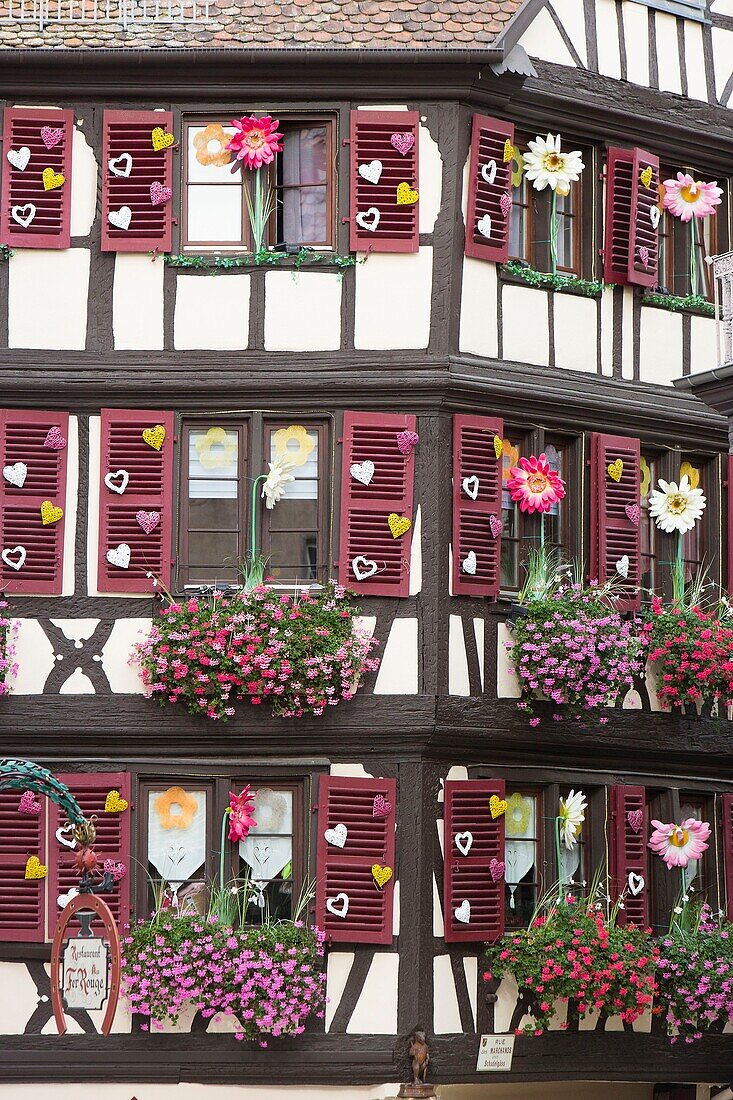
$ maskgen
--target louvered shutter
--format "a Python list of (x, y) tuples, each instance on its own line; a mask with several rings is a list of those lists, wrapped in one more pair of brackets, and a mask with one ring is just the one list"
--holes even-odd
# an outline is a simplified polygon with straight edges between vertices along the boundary
[(36, 796), (41, 808), (37, 816), (18, 813), (22, 790), (11, 789), (0, 792), (0, 941), (42, 942), (45, 937), (45, 913), (46, 879), (24, 879), (27, 860), (35, 855), (43, 865), (47, 865), (46, 835), (47, 801), (43, 796)]
[[(612, 904), (624, 893), (624, 908), (619, 910), (617, 919), (620, 925), (632, 923), (638, 927), (645, 927), (649, 924), (648, 903), (648, 868), (647, 847), (648, 827), (645, 788), (641, 786), (614, 785), (610, 789), (611, 812), (610, 869), (612, 885)], [(629, 878), (631, 874), (642, 877), (643, 886), (635, 896), (629, 888)]]
[[(503, 423), (501, 419), (455, 413), (453, 420), (453, 521), (452, 544), (452, 590), (455, 595), (498, 596), (500, 582), (500, 533), (494, 538), (490, 525), (490, 517), (501, 520), (502, 464), (495, 451), (494, 438), (503, 436)], [(470, 572), (473, 562), (471, 551), (475, 557), (475, 572)], [(469, 491), (463, 485), (467, 478)], [(476, 500), (470, 494), (477, 490)], [(478, 477), (478, 489), (474, 481)]]
[(511, 159), (504, 161), (505, 142), (514, 143), (514, 124), (475, 113), (473, 118), (470, 160), (465, 252), (467, 256), (503, 263), (508, 259), (509, 239), (509, 224), (511, 208)]
[[(653, 206), (659, 207), (659, 158), (639, 148), (627, 149), (612, 147), (608, 151), (607, 164), (604, 254), (604, 278), (606, 282), (654, 287), (658, 281), (658, 229), (652, 224), (650, 211)], [(651, 178), (648, 184), (641, 180), (642, 174), (651, 167)]]
[[(103, 410), (101, 417), (100, 478), (100, 516), (98, 570), (98, 589), (102, 592), (123, 592), (146, 593), (153, 591), (153, 577), (159, 577), (166, 587), (170, 586), (171, 567), (174, 417), (172, 412), (133, 410)], [(126, 470), (130, 479), (122, 496), (110, 490), (104, 483), (105, 474)], [(142, 432), (159, 424), (165, 428), (165, 439), (159, 452), (143, 440)], [(106, 555), (121, 545), (130, 546), (130, 560), (127, 569), (110, 563)], [(138, 511), (159, 513), (160, 521), (149, 534), (144, 531), (136, 518)]]
[[(492, 818), (489, 803), (493, 795), (503, 800), (505, 792), (504, 780), (446, 781), (444, 791), (444, 924), (446, 942), (495, 942), (504, 933), (505, 893), (505, 879), (503, 873), (496, 882), (490, 873), (491, 861), (505, 862), (505, 815)], [(457, 846), (456, 837), (470, 832), (472, 841), (465, 856)], [(459, 921), (455, 914), (467, 901), (470, 907), (469, 922)], [(466, 847), (467, 839), (464, 835), (462, 842)]]
[[(623, 610), (638, 610), (640, 606), (640, 594), (638, 590), (641, 572), (639, 515), (637, 510), (636, 523), (628, 513), (640, 507), (640, 443), (638, 439), (596, 433), (591, 438), (591, 578), (602, 582), (613, 578), (617, 583), (617, 590), (626, 592), (618, 601), (618, 607)], [(627, 555), (629, 560), (628, 577), (622, 578), (615, 565)], [(618, 482), (609, 475), (609, 465), (622, 461), (622, 473)]]
[[(0, 465), (9, 467), (21, 462), (27, 466), (27, 474), (22, 488), (9, 483), (4, 476), (0, 477), (0, 542), (13, 562), (20, 561), (19, 555), (11, 553), (15, 547), (23, 547), (27, 554), (20, 569), (15, 569), (0, 560), (0, 585), (7, 594), (57, 595), (62, 592), (64, 540), (66, 520), (65, 514), (58, 522), (43, 525), (41, 517), (41, 505), (45, 500), (66, 511), (67, 446), (69, 417), (67, 413), (26, 410), (1, 410), (0, 415)], [(57, 448), (44, 446), (50, 430), (56, 428), (65, 446)]]
[[(151, 132), (156, 126), (172, 133), (173, 117), (171, 112), (106, 110), (104, 114), (104, 129), (102, 177), (102, 251), (126, 252), (170, 251), (172, 232), (172, 200), (154, 206), (151, 200), (151, 185), (158, 183), (167, 189), (172, 189), (172, 147), (157, 152), (152, 146)], [(109, 214), (117, 215), (124, 206), (131, 210), (131, 218), (127, 229), (111, 224)], [(132, 159), (129, 175), (121, 176), (110, 170), (110, 161), (116, 162), (115, 167), (125, 170), (127, 162), (118, 160), (126, 152)]]
[[(124, 864), (126, 872), (109, 893), (100, 895), (109, 907), (119, 928), (129, 921), (130, 912), (131, 836), (130, 776), (127, 772), (60, 773), (57, 778), (68, 786), (86, 818), (95, 817), (96, 837), (94, 848), (99, 860), (98, 870), (102, 873), (105, 859)], [(66, 824), (65, 816), (55, 804), (49, 802), (49, 861), (48, 918), (49, 938), (52, 934), (60, 911), (58, 896), (79, 885), (79, 873), (74, 865), (75, 851), (61, 844), (55, 836), (56, 830)], [(105, 804), (108, 793), (115, 789), (128, 804), (124, 811), (105, 812)], [(99, 931), (94, 921), (92, 927)]]
[[(342, 459), (340, 547), (338, 567), (340, 583), (358, 592), (374, 595), (408, 596), (412, 529), (394, 539), (388, 524), (388, 515), (395, 513), (412, 521), (415, 451), (405, 456), (397, 446), (397, 433), (416, 430), (415, 416), (400, 414), (348, 412), (344, 412)], [(367, 460), (374, 462), (374, 475), (366, 486), (351, 475), (351, 465), (360, 465)], [(360, 582), (354, 571), (354, 558), (364, 558), (377, 564), (378, 571)], [(362, 575), (370, 566), (359, 563)]]
[[(2, 242), (13, 248), (67, 249), (70, 244), (70, 234), (73, 110), (60, 110), (21, 108), (6, 108), (4, 112), (1, 203), (2, 207)], [(43, 172), (49, 168), (65, 177), (62, 186), (49, 190), (44, 189)], [(25, 148), (30, 151), (30, 157), (23, 171), (8, 161), (7, 154), (11, 151), (18, 152)], [(40, 135), (43, 128), (62, 131), (61, 139), (49, 150)], [(30, 214), (29, 204), (35, 207), (35, 214), (25, 227), (12, 217), (13, 208), (24, 221)]]
[(721, 828), (725, 878), (725, 910), (726, 916), (729, 921), (733, 920), (733, 794), (727, 792), (721, 796)]
[[(316, 923), (331, 942), (349, 942), (391, 944), (393, 933), (393, 895), (395, 876), (395, 840), (396, 780), (348, 778), (325, 776), (319, 778), (318, 834), (317, 845)], [(327, 843), (324, 833), (333, 828), (343, 824), (348, 832), (343, 848)], [(393, 868), (393, 875), (381, 889), (376, 887), (371, 868), (376, 864)], [(343, 918), (327, 910), (326, 901), (337, 899), (340, 893), (348, 896), (348, 910)], [(388, 814), (375, 817), (374, 805), (377, 795), (391, 805)]]
[[(397, 252), (417, 252), (419, 245), (418, 202), (411, 204), (397, 204), (397, 187), (406, 183), (411, 191), (419, 190), (418, 150), (419, 138), (419, 112), (392, 112), (352, 110), (350, 132), (350, 247), (352, 251)], [(374, 231), (358, 224), (357, 215), (365, 215), (373, 208), (379, 211), (379, 220)], [(383, 166), (377, 183), (359, 174), (359, 169), (377, 161)]]

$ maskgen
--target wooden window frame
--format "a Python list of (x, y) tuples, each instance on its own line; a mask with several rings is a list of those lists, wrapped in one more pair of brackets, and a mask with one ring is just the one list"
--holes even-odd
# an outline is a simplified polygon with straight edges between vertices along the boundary
[[(659, 228), (666, 226), (665, 236), (666, 240), (664, 271), (659, 270), (658, 289), (669, 294), (683, 297), (693, 293), (689, 277), (689, 260), (691, 223), (684, 223), (662, 208)], [(708, 220), (711, 226), (710, 245), (710, 254), (714, 255), (726, 251), (729, 246), (729, 235), (727, 231), (727, 224), (730, 201), (730, 179), (724, 178), (717, 183), (723, 190), (722, 200), (715, 213)], [(696, 225), (698, 247), (702, 246), (702, 259), (698, 261), (698, 269), (703, 272), (706, 291), (704, 297), (714, 302), (714, 279), (712, 266), (704, 262), (707, 251), (701, 226)], [(660, 166), (660, 184), (666, 179), (675, 178), (678, 171), (689, 172), (695, 177), (710, 178), (714, 173), (693, 169), (688, 166), (671, 169), (665, 164)]]
[[(516, 781), (512, 778), (507, 777), (505, 799), (509, 800), (512, 794), (519, 793), (525, 797), (533, 797), (535, 801), (535, 837), (534, 842), (536, 846), (535, 871), (535, 881), (533, 885), (536, 891), (533, 910), (545, 891), (542, 879), (546, 879), (547, 853), (554, 850), (554, 845), (548, 835), (548, 822), (545, 815), (545, 805), (549, 788), (535, 782), (524, 783), (521, 778)], [(507, 897), (508, 887), (505, 882), (505, 932), (510, 933), (527, 926), (521, 923), (510, 925), (510, 914), (517, 911), (510, 909)], [(505, 850), (507, 842), (513, 838), (505, 834)], [(504, 778), (502, 775), (495, 778)]]
[[(294, 911), (305, 880), (308, 863), (307, 839), (305, 823), (308, 819), (306, 812), (306, 779), (273, 779), (268, 776), (261, 779), (255, 779), (245, 773), (235, 775), (232, 780), (235, 790), (239, 791), (248, 783), (256, 790), (265, 789), (277, 792), (292, 792), (292, 833), (284, 835), (292, 835), (292, 903)], [(246, 874), (246, 864), (239, 854), (238, 845), (233, 844), (230, 850), (230, 856), (232, 871), (231, 878), (238, 880)]]

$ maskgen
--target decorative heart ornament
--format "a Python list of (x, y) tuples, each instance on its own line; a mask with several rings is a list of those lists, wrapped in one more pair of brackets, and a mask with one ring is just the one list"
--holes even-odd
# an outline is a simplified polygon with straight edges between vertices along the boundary
[(43, 170), (42, 177), (44, 190), (48, 191), (60, 188), (65, 182), (65, 176), (61, 173), (56, 173), (53, 168), (48, 167)]
[(26, 549), (22, 545), (18, 545), (12, 548), (4, 548), (0, 556), (4, 564), (16, 571), (20, 570), (26, 561), (27, 553)]
[(607, 466), (607, 472), (611, 479), (618, 483), (620, 482), (622, 476), (624, 465), (622, 459), (618, 458)]
[(152, 129), (151, 135), (152, 147), (156, 152), (165, 150), (175, 143), (175, 137), (172, 133), (166, 132), (161, 126), (157, 126)]
[(649, 209), (649, 216), (652, 227), (655, 229), (658, 227), (660, 219), (661, 213), (659, 207), (656, 205), (652, 205)]
[(625, 505), (625, 512), (629, 520), (635, 527), (639, 527), (641, 515), (640, 505), (634, 503)]
[(496, 161), (492, 159), (488, 163), (481, 166), (481, 175), (483, 179), (488, 185), (492, 185), (495, 181), (497, 170), (497, 166)]
[(487, 239), (491, 237), (492, 229), (492, 220), (489, 214), (485, 214), (477, 221), (477, 229), (480, 234)]
[(414, 205), (419, 200), (419, 192), (411, 187), (407, 182), (402, 182), (397, 186), (396, 193), (396, 200), (398, 205)]
[(370, 162), (359, 165), (357, 174), (367, 181), (375, 185), (378, 184), (382, 174), (383, 168), (382, 162), (378, 160), (373, 160)]
[(73, 887), (65, 894), (59, 894), (57, 897), (57, 904), (59, 908), (63, 910), (69, 903), (75, 897), (80, 893), (79, 888)]
[(511, 140), (507, 138), (504, 143), (503, 158), (504, 163), (508, 163), (513, 159), (514, 153), (514, 148)]
[(375, 818), (380, 817), (386, 817), (390, 815), (392, 811), (392, 804), (380, 794), (377, 794), (374, 799), (373, 806), (373, 812), (372, 816)]
[(379, 224), (381, 217), (380, 211), (375, 207), (370, 207), (365, 211), (357, 213), (355, 217), (355, 221), (359, 227), (369, 232), (375, 232)]
[(139, 510), (136, 514), (136, 521), (141, 528), (146, 534), (150, 534), (157, 527), (160, 522), (161, 517), (159, 512), (155, 511), (147, 512), (143, 510)]
[(32, 816), (38, 816), (41, 811), (41, 803), (35, 798), (34, 791), (26, 790), (21, 795), (18, 807), (18, 812), (25, 815)]
[(629, 556), (625, 554), (616, 561), (615, 566), (615, 570), (622, 578), (627, 579), (628, 577), (630, 562)]
[(647, 246), (639, 246), (638, 250), (640, 259), (644, 267), (649, 266), (649, 250)]
[(28, 228), (36, 216), (36, 206), (32, 203), (28, 203), (24, 205), (16, 205), (11, 208), (11, 216), (13, 220), (24, 228)]
[(375, 464), (370, 460), (366, 460), (361, 463), (355, 463), (350, 466), (350, 473), (353, 478), (367, 487), (373, 479), (375, 469)]
[(106, 552), (106, 558), (109, 564), (121, 569), (126, 570), (129, 566), (131, 558), (131, 549), (129, 545), (121, 542), (118, 546), (111, 549)]
[(59, 427), (54, 425), (48, 432), (43, 445), (45, 449), (61, 450), (65, 448), (67, 444), (66, 438), (62, 435)]
[(361, 582), (374, 575), (378, 570), (378, 566), (376, 562), (363, 556), (357, 556), (351, 561), (352, 570), (357, 581)]
[(491, 795), (489, 802), (489, 808), (492, 819), (495, 819), (505, 814), (508, 807), (507, 801), (498, 797), (497, 795)]
[(105, 859), (103, 863), (103, 869), (105, 873), (112, 874), (115, 882), (119, 882), (127, 874), (127, 867), (123, 862), (110, 859)]
[(346, 893), (340, 892), (333, 898), (326, 899), (326, 908), (331, 914), (340, 918), (346, 918), (349, 906), (349, 898)]
[(62, 140), (64, 132), (62, 128), (53, 128), (45, 126), (40, 129), (40, 135), (45, 147), (49, 150), (55, 147)]
[(119, 790), (113, 789), (108, 792), (105, 800), (104, 813), (119, 813), (125, 811), (128, 807), (128, 801), (120, 796)]
[(504, 525), (502, 520), (492, 514), (489, 518), (489, 526), (493, 538), (498, 538), (502, 531)]
[(630, 871), (628, 878), (628, 887), (630, 892), (634, 897), (639, 895), (645, 886), (645, 880), (642, 876)]
[(164, 204), (170, 201), (172, 197), (172, 189), (163, 185), (160, 182), (156, 181), (150, 184), (150, 197), (151, 205), (156, 206)]
[(420, 441), (417, 432), (407, 430), (396, 433), (398, 451), (404, 455), (410, 455), (415, 449)]
[(503, 442), (502, 438), (494, 434), (493, 441), (494, 450), (497, 460), (501, 458), (503, 454)]
[[(76, 847), (76, 839), (72, 836), (74, 826), (70, 823), (57, 829), (55, 833), (56, 838), (59, 843), (64, 846), (73, 849)], [(69, 834), (67, 839), (67, 834)]]
[(414, 146), (415, 142), (415, 136), (411, 133), (393, 133), (390, 138), (390, 143), (401, 155), (406, 156)]
[(469, 830), (461, 833), (456, 833), (454, 839), (456, 846), (463, 856), (467, 856), (473, 844), (473, 835)]
[(400, 516), (396, 513), (390, 513), (387, 520), (388, 525), (394, 539), (398, 538), (405, 534), (411, 527), (411, 521), (409, 518)]
[(129, 472), (123, 469), (113, 472), (108, 472), (104, 478), (104, 484), (109, 490), (121, 496), (125, 491), (129, 482)]
[(505, 862), (494, 858), (492, 858), (489, 864), (489, 869), (491, 877), (494, 883), (500, 881), (504, 878), (506, 869)]
[(17, 150), (10, 149), (7, 154), (7, 158), (10, 164), (19, 171), (24, 171), (28, 164), (31, 155), (29, 147), (24, 146)]
[(346, 825), (342, 823), (338, 823), (334, 828), (329, 828), (324, 831), (324, 837), (327, 843), (335, 847), (342, 849), (344, 848), (347, 840), (348, 831)]
[(144, 442), (157, 451), (161, 451), (166, 435), (166, 430), (163, 425), (158, 424), (151, 428), (145, 428), (142, 433), (142, 437)]
[(627, 819), (630, 827), (636, 835), (640, 832), (643, 825), (643, 810), (639, 809), (640, 810), (628, 811), (627, 814)]
[(388, 866), (383, 866), (375, 863), (371, 868), (373, 880), (380, 889), (393, 877), (393, 869)]
[(461, 923), (468, 925), (470, 922), (470, 914), (471, 910), (470, 903), (467, 899), (463, 899), (461, 905), (454, 909), (454, 913), (455, 919)]
[(62, 509), (55, 506), (51, 501), (45, 500), (40, 507), (40, 511), (42, 522), (44, 526), (56, 523), (62, 519), (64, 514)]
[(24, 486), (28, 471), (27, 465), (22, 462), (17, 462), (13, 464), (3, 467), (3, 477), (8, 483), (20, 488)]
[(653, 170), (651, 164), (641, 171), (640, 176), (640, 180), (644, 187), (648, 188), (652, 182), (653, 174)]
[(500, 197), (500, 208), (504, 217), (507, 218), (511, 211), (513, 203), (509, 192), (503, 191)]
[(476, 475), (472, 475), (462, 480), (462, 487), (467, 496), (469, 496), (472, 500), (476, 500), (478, 495), (480, 484), (479, 479)]
[(116, 157), (108, 160), (108, 168), (111, 174), (118, 177), (129, 178), (133, 164), (132, 156), (129, 152), (125, 152)]
[(461, 564), (462, 571), (470, 575), (475, 575), (477, 567), (477, 558), (475, 552), (472, 550), (468, 552), (466, 557)]
[(26, 863), (24, 876), (26, 880), (39, 880), (46, 877), (48, 869), (46, 865), (42, 864), (37, 856), (30, 856)]
[(110, 210), (108, 213), (108, 220), (110, 224), (116, 228), (126, 231), (129, 227), (132, 217), (132, 211), (130, 207), (125, 205), (118, 210)]

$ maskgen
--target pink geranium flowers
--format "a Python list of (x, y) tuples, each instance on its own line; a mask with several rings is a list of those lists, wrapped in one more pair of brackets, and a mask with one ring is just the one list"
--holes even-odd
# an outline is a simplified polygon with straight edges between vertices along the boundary
[(250, 786), (248, 783), (239, 795), (230, 791), (229, 822), (229, 830), (228, 837), (230, 841), (238, 842), (244, 840), (248, 835), (251, 828), (257, 824), (253, 816), (254, 806), (254, 801), (250, 791)]
[(281, 141), (283, 134), (278, 131), (279, 121), (269, 116), (258, 118), (253, 115), (243, 117), (239, 120), (232, 120), (231, 124), (236, 132), (230, 139), (226, 148), (235, 154), (236, 160), (241, 161), (247, 169), (256, 170), (273, 162), (276, 153), (281, 152), (283, 147)]
[(656, 820), (651, 821), (654, 828), (648, 846), (663, 859), (669, 869), (677, 867), (686, 868), (690, 861), (697, 861), (708, 848), (707, 840), (711, 832), (709, 824), (689, 817), (679, 825), (674, 823), (666, 824)]
[(664, 190), (663, 206), (674, 216), (687, 223), (693, 218), (703, 218), (715, 213), (715, 207), (721, 203), (722, 189), (717, 186), (717, 181), (707, 182), (697, 181), (688, 173), (677, 172), (677, 179), (664, 180)]
[(507, 486), (513, 501), (519, 502), (520, 510), (531, 514), (535, 512), (546, 513), (557, 503), (565, 497), (565, 484), (556, 471), (551, 469), (545, 453), (538, 457), (520, 458), (518, 466), (511, 468)]

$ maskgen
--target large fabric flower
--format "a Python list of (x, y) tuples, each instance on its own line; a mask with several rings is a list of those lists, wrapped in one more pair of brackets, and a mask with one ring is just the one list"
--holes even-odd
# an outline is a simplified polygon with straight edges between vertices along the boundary
[(538, 137), (528, 143), (529, 148), (523, 157), (526, 178), (531, 181), (535, 189), (539, 191), (544, 190), (547, 186), (561, 194), (568, 194), (572, 182), (577, 181), (584, 167), (580, 151), (561, 152), (561, 135), (554, 136), (549, 132), (546, 139)]
[(660, 529), (668, 533), (676, 531), (683, 533), (690, 531), (701, 516), (706, 505), (706, 498), (700, 488), (692, 488), (687, 475), (680, 478), (679, 486), (673, 482), (669, 483), (660, 478), (658, 482), (660, 489), (652, 490), (649, 496), (650, 514)]
[(269, 467), (269, 472), (263, 484), (262, 497), (266, 497), (266, 507), (271, 510), (285, 494), (287, 484), (295, 479), (291, 472), (293, 465), (292, 461), (285, 455), (278, 455), (273, 462), (268, 463)]
[(693, 217), (704, 218), (714, 213), (714, 208), (721, 203), (722, 189), (717, 186), (717, 181), (706, 182), (696, 181), (689, 173), (677, 172), (677, 180), (669, 179), (664, 181), (663, 207), (671, 212), (673, 216), (678, 217), (684, 222), (689, 222)]
[(246, 168), (254, 170), (273, 162), (275, 153), (283, 151), (281, 141), (283, 134), (277, 131), (279, 121), (267, 116), (258, 119), (253, 115), (243, 117), (239, 120), (232, 120), (231, 124), (237, 132), (228, 140), (227, 149), (235, 153), (237, 160), (242, 161)]
[(661, 857), (669, 868), (677, 867), (686, 868), (689, 862), (698, 860), (708, 847), (707, 840), (711, 833), (710, 824), (689, 817), (679, 825), (673, 823), (667, 824), (652, 819), (654, 830), (647, 845)]
[(571, 790), (567, 798), (559, 800), (559, 811), (561, 840), (569, 851), (573, 849), (580, 834), (582, 824), (585, 819), (585, 810), (587, 806), (587, 802), (582, 792)]
[(249, 783), (238, 795), (230, 791), (229, 824), (228, 839), (237, 842), (244, 840), (249, 833), (251, 828), (256, 826), (256, 821), (252, 815), (254, 810), (254, 801), (250, 791)]
[(513, 501), (519, 502), (520, 510), (531, 514), (536, 511), (542, 513), (550, 511), (553, 505), (565, 497), (565, 483), (554, 470), (550, 468), (546, 455), (542, 453), (539, 457), (521, 458), (518, 465), (510, 470), (510, 477), (507, 483)]

